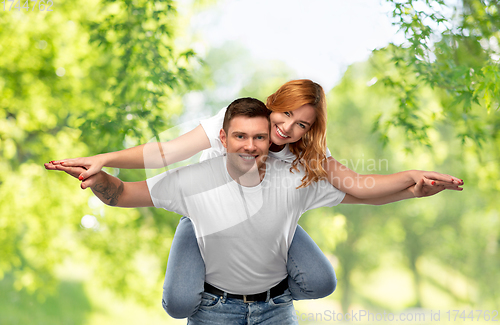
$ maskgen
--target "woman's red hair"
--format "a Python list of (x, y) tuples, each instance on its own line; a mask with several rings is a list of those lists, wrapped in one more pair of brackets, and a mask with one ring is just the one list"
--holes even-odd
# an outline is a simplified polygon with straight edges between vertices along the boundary
[(281, 86), (276, 92), (268, 97), (266, 106), (273, 112), (283, 112), (292, 111), (299, 108), (304, 105), (308, 104), (314, 107), (316, 115), (316, 119), (309, 131), (305, 133), (301, 139), (294, 143), (289, 144), (290, 151), (297, 157), (292, 163), (291, 171), (298, 170), (297, 166), (299, 163), (305, 168), (305, 175), (302, 179), (302, 183), (298, 188), (307, 186), (311, 183), (326, 178), (326, 172), (322, 164), (326, 162), (326, 126), (327, 120), (326, 101), (326, 97), (322, 87), (318, 84), (308, 79), (299, 79), (290, 81)]

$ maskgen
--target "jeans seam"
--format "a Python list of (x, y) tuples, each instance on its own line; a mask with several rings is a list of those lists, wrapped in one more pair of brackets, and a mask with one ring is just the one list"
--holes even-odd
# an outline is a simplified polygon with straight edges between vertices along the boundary
[[(307, 292), (308, 289), (307, 289), (306, 285), (307, 283), (301, 273), (299, 273), (297, 277), (299, 278), (300, 282), (297, 282), (295, 277), (291, 279), (297, 283), (298, 287), (301, 292)], [(289, 264), (291, 260), (291, 262), (295, 271), (299, 270), (298, 266), (291, 255), (288, 257), (289, 261), (288, 260)], [(293, 272), (296, 273), (298, 272)]]

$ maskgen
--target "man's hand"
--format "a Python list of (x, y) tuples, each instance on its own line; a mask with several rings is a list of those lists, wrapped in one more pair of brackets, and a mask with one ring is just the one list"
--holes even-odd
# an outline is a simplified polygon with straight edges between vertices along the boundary
[(409, 189), (415, 197), (426, 197), (434, 195), (446, 189), (453, 190), (461, 191), (464, 189), (460, 187), (459, 188), (459, 184), (455, 182), (436, 181), (425, 178), (427, 177), (422, 177), (415, 185), (410, 187)]
[(436, 172), (430, 171), (412, 170), (410, 174), (416, 185), (419, 181), (423, 180), (425, 185), (433, 186), (438, 185), (442, 185), (446, 186), (455, 185), (445, 189), (454, 189), (456, 190), (458, 186), (464, 185), (463, 180), (453, 176)]
[[(146, 181), (124, 183), (119, 179), (108, 174), (102, 171), (94, 175), (93, 175), (81, 182), (80, 186), (82, 189), (91, 188), (93, 193), (104, 203), (111, 206), (128, 207), (152, 207), (153, 203), (149, 193)], [(46, 163), (44, 165), (47, 170), (56, 170), (63, 171), (76, 178), (80, 178), (81, 173), (86, 170), (84, 167), (66, 166), (58, 164)]]

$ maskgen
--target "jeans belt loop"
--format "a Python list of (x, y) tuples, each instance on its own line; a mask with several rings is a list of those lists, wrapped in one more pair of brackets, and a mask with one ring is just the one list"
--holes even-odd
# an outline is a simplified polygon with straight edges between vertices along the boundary
[(267, 290), (267, 295), (265, 303), (266, 301), (266, 303), (269, 302), (270, 298), (270, 290)]
[(225, 303), (227, 299), (227, 293), (225, 292), (223, 292), (222, 303)]

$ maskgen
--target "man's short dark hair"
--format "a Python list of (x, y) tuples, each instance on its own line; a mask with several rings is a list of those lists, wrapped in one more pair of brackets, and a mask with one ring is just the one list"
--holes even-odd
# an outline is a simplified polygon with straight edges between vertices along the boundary
[(248, 98), (243, 98), (237, 99), (230, 104), (227, 109), (224, 117), (223, 126), (224, 131), (227, 133), (228, 131), (230, 121), (235, 117), (240, 116), (251, 117), (263, 117), (270, 121), (269, 116), (271, 112), (262, 101), (254, 98), (246, 97)]

